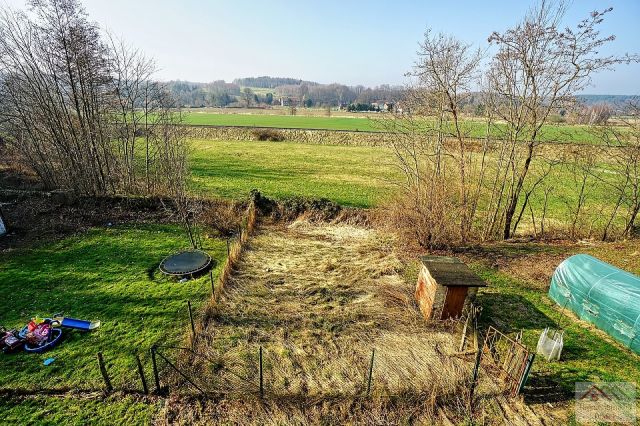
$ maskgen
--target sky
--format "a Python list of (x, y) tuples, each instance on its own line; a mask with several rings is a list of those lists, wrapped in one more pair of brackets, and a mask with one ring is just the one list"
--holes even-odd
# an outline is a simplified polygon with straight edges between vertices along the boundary
[[(494, 31), (503, 31), (518, 22), (532, 4), (528, 1), (504, 0), (451, 1), (413, 0), (327, 0), (317, 1), (293, 0), (200, 0), (81, 0), (91, 18), (103, 28), (154, 58), (159, 69), (157, 76), (162, 80), (177, 79), (202, 82), (264, 75), (297, 78), (325, 83), (337, 82), (350, 85), (402, 84), (416, 57), (416, 50), (427, 26), (438, 32), (449, 33), (466, 42), (486, 49), (488, 36)], [(601, 27), (603, 35), (616, 34), (616, 40), (602, 50), (602, 54), (640, 53), (640, 0), (574, 0), (567, 13), (566, 24), (574, 26), (593, 10), (601, 10), (610, 6), (614, 8)], [(640, 63), (597, 74), (585, 93), (640, 95)], [(24, 7), (25, 0), (0, 0), (11, 7)]]

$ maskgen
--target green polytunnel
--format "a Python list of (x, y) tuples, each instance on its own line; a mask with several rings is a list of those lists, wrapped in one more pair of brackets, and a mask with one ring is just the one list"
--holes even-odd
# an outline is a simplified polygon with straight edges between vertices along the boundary
[(559, 305), (573, 311), (582, 319), (592, 323), (635, 352), (640, 353), (640, 277), (615, 267), (596, 258), (585, 254), (578, 254), (568, 258), (559, 265), (553, 274), (549, 291), (549, 296)]

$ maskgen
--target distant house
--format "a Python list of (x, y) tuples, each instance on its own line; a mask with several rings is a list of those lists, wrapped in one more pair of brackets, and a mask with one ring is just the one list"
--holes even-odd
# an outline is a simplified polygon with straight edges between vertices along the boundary
[(296, 106), (300, 105), (300, 100), (298, 97), (288, 96), (281, 96), (280, 99), (280, 106)]

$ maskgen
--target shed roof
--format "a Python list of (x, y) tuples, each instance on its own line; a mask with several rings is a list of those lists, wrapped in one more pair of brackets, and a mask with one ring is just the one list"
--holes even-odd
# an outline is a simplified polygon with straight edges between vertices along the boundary
[(431, 275), (439, 285), (446, 286), (483, 287), (488, 285), (466, 265), (457, 258), (444, 256), (423, 256), (421, 260), (423, 264), (428, 270)]

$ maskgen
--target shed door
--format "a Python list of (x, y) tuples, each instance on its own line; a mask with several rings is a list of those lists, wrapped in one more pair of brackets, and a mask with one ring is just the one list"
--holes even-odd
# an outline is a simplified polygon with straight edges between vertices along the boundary
[(442, 313), (441, 319), (456, 318), (461, 316), (465, 300), (467, 295), (468, 287), (457, 286), (455, 287), (447, 287), (447, 291), (443, 308)]

